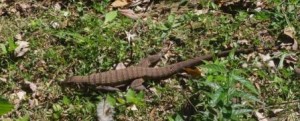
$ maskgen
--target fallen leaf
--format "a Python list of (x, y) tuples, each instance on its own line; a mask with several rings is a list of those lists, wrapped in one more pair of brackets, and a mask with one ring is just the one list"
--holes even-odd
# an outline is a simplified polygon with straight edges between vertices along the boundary
[(237, 43), (239, 44), (246, 45), (250, 45), (249, 41), (245, 39), (241, 40), (238, 40)]
[(208, 13), (209, 9), (203, 9), (201, 10), (195, 10), (195, 14), (198, 15), (204, 14)]
[(121, 9), (123, 10), (118, 10), (121, 14), (132, 19), (136, 20), (140, 18), (142, 16), (140, 15), (135, 13), (133, 10), (129, 9)]
[(298, 59), (296, 59), (298, 58), (294, 56), (296, 55), (289, 55), (285, 57), (285, 60), (287, 64), (296, 64)]
[(300, 68), (295, 68), (294, 70), (296, 74), (300, 76)]
[(28, 51), (29, 51), (29, 47), (28, 49), (29, 45), (29, 43), (25, 41), (17, 41), (16, 44), (19, 45), (15, 48), (14, 53), (17, 57), (21, 57), (22, 56)]
[(117, 16), (117, 11), (112, 11), (110, 12), (105, 14), (105, 19), (104, 24), (106, 24), (111, 21), (115, 19)]
[(296, 39), (295, 38), (295, 33), (296, 35), (295, 28), (293, 27), (287, 27), (285, 28), (283, 33), (288, 36), (292, 38), (293, 39), (292, 50), (297, 50), (298, 48), (298, 44)]
[(295, 50), (299, 49), (298, 48), (298, 43), (296, 39), (295, 38), (295, 33), (296, 35), (295, 29), (294, 27), (288, 26), (289, 27), (285, 27), (282, 33), (278, 36), (278, 40), (281, 42), (280, 45), (283, 48)]
[(242, 68), (248, 68), (248, 64), (247, 63), (243, 63), (242, 66)]
[(28, 84), (31, 90), (34, 92), (38, 89), (37, 88), (36, 84), (33, 83), (28, 81), (25, 81), (25, 84)]
[(150, 119), (150, 121), (155, 121), (155, 116), (156, 108), (154, 107), (151, 111), (149, 115)]
[(97, 105), (97, 113), (98, 121), (114, 121), (114, 117), (113, 119), (114, 115), (115, 111), (114, 112), (114, 107), (107, 102), (107, 101), (104, 100), (100, 102)]
[(0, 76), (0, 81), (5, 82), (7, 82), (7, 79), (5, 78), (1, 78)]
[(259, 55), (263, 62), (268, 62), (267, 65), (269, 67), (275, 68), (275, 64), (273, 60), (271, 60), (271, 58), (270, 54), (265, 55), (261, 54), (259, 54)]
[(133, 105), (129, 107), (131, 111), (137, 111), (138, 110), (136, 106), (137, 105)]
[(258, 121), (268, 121), (268, 119), (263, 115), (264, 114), (257, 111), (255, 113), (256, 118), (257, 116)]
[(256, 67), (261, 68), (263, 67), (263, 64), (260, 62), (256, 62), (255, 65)]
[(125, 69), (127, 67), (124, 65), (125, 64), (121, 62), (117, 64), (116, 69), (117, 70), (121, 69)]
[(29, 104), (30, 108), (34, 108), (34, 107), (39, 105), (38, 100), (36, 99), (31, 99), (33, 100), (29, 100)]
[(271, 111), (275, 114), (277, 114), (284, 110), (285, 109), (274, 109)]
[(201, 76), (201, 72), (199, 68), (195, 67), (193, 68), (184, 68), (184, 70), (186, 73), (191, 75), (195, 77), (197, 76)]
[(158, 96), (159, 94), (156, 88), (152, 87), (148, 89), (154, 94)]
[(133, 33), (126, 31), (125, 30), (127, 40), (130, 44), (133, 39), (134, 41), (134, 37), (138, 36), (137, 35)]
[(292, 46), (292, 50), (298, 50), (298, 43), (296, 39), (294, 39), (294, 42)]
[(294, 38), (295, 35), (295, 31), (294, 27), (287, 27), (285, 28), (284, 29), (284, 33), (283, 31), (284, 34), (290, 36), (288, 37)]
[(26, 94), (26, 92), (22, 90), (18, 92), (17, 95), (19, 100), (23, 100), (25, 98)]
[(116, 0), (110, 5), (113, 7), (123, 7), (127, 5), (132, 1), (129, 0)]
[(27, 11), (25, 10), (31, 7), (29, 4), (25, 3), (21, 3), (20, 5), (19, 3), (20, 8), (24, 11)]
[(16, 35), (15, 34), (15, 39), (20, 40), (22, 40), (23, 37), (21, 33), (20, 33)]
[(60, 24), (57, 22), (52, 21), (51, 23), (50, 21), (50, 26), (51, 24), (52, 28), (56, 29), (60, 27)]
[(60, 11), (62, 7), (61, 6), (59, 2), (57, 2), (54, 6), (54, 10), (59, 11)]

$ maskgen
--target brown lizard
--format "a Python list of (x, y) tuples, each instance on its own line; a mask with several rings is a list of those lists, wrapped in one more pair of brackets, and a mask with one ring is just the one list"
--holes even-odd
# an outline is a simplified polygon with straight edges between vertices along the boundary
[[(112, 70), (104, 72), (98, 73), (94, 73), (87, 76), (73, 76), (69, 78), (64, 82), (69, 83), (85, 83), (93, 85), (114, 86), (124, 84), (129, 84), (132, 80), (141, 79), (139, 78), (148, 79), (154, 79), (152, 80), (169, 78), (170, 76), (174, 74), (183, 71), (185, 67), (186, 68), (195, 66), (199, 64), (204, 60), (209, 60), (216, 56), (216, 57), (220, 57), (227, 56), (233, 50), (226, 50), (228, 51), (224, 51), (214, 54), (210, 54), (197, 57), (184, 61), (162, 67), (154, 68), (150, 67), (146, 67), (153, 63), (158, 61), (162, 55), (161, 54), (150, 56), (141, 61), (142, 62), (137, 66), (132, 66), (124, 69), (116, 70)], [(257, 48), (252, 48), (250, 49), (239, 49), (232, 52), (237, 53), (250, 53), (257, 50), (270, 50), (275, 48), (265, 48), (261, 49)], [(146, 66), (141, 66), (140, 64), (146, 64)]]

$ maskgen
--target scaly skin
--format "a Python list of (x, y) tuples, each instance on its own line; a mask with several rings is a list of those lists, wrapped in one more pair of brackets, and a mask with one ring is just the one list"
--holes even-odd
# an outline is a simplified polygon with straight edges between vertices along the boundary
[[(117, 70), (112, 70), (100, 73), (94, 73), (90, 75), (86, 76), (73, 76), (69, 78), (66, 82), (69, 83), (69, 82), (74, 83), (86, 83), (94, 85), (100, 85), (111, 86), (123, 84), (128, 83), (133, 80), (141, 78), (148, 79), (161, 79), (168, 78), (174, 74), (183, 71), (184, 68), (191, 67), (195, 66), (199, 64), (204, 60), (209, 60), (213, 58), (215, 56), (219, 57), (224, 56), (226, 56), (232, 51), (230, 50), (226, 51), (223, 51), (216, 54), (212, 54), (196, 57), (195, 58), (180, 62), (163, 67), (155, 68), (140, 66), (134, 66), (123, 69)], [(257, 50), (259, 49), (240, 49), (233, 52), (237, 53), (249, 53)], [(267, 49), (262, 49), (265, 50), (269, 50), (269, 48), (265, 48)], [(155, 57), (154, 60), (156, 60)]]

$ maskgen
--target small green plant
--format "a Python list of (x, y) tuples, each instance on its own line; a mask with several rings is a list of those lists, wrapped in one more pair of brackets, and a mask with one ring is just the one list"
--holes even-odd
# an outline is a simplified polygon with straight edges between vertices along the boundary
[(1, 52), (0, 50), (0, 55), (3, 54), (4, 54), (4, 55), (9, 53), (13, 53), (15, 49), (17, 46), (14, 41), (14, 40), (11, 36), (9, 39), (8, 37), (7, 43), (0, 43), (0, 48)]
[(1, 97), (0, 98), (0, 116), (9, 112), (13, 109), (13, 105), (11, 104), (5, 99)]
[(171, 117), (171, 116), (168, 117), (168, 121), (184, 121), (184, 119), (178, 114), (176, 114), (175, 117)]
[[(196, 80), (198, 81), (192, 81), (192, 85), (196, 85), (194, 90), (196, 90), (193, 94), (199, 94), (198, 101), (196, 98), (196, 107), (201, 108), (194, 118), (198, 119), (198, 118), (211, 120), (215, 119), (220, 120), (237, 120), (245, 116), (247, 117), (249, 113), (253, 111), (250, 107), (251, 105), (261, 101), (257, 97), (259, 93), (250, 81), (244, 78), (245, 74), (243, 70), (239, 69), (235, 69), (229, 70), (225, 67), (226, 63), (217, 61), (214, 63), (208, 63), (202, 66), (201, 67), (206, 71), (205, 76), (206, 75), (202, 81)], [(241, 87), (237, 87), (238, 84)], [(243, 102), (243, 104), (240, 103)]]
[(136, 105), (141, 106), (145, 105), (144, 98), (144, 93), (142, 92), (137, 93), (131, 89), (129, 89), (126, 94), (125, 96), (126, 98), (127, 103), (131, 103)]

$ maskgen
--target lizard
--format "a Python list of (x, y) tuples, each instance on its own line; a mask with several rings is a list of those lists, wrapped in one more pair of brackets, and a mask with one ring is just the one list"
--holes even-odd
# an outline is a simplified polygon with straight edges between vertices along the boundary
[(85, 76), (72, 76), (64, 81), (64, 83), (84, 83), (92, 85), (111, 86), (115, 86), (125, 84), (136, 83), (135, 85), (141, 85), (143, 81), (139, 82), (137, 80), (137, 83), (132, 80), (145, 79), (152, 79), (150, 80), (164, 79), (168, 78), (174, 74), (180, 72), (184, 71), (185, 68), (193, 67), (201, 63), (205, 60), (210, 60), (214, 58), (215, 57), (223, 57), (228, 55), (232, 52), (237, 53), (243, 53), (245, 54), (250, 53), (254, 51), (261, 50), (270, 50), (277, 49), (276, 47), (274, 48), (257, 48), (253, 48), (245, 49), (227, 50), (214, 54), (209, 54), (200, 56), (190, 59), (162, 67), (155, 68), (151, 67), (147, 67), (150, 65), (155, 62), (159, 61), (162, 55), (161, 53), (159, 54), (150, 56), (144, 59), (136, 66), (132, 66), (127, 68), (116, 70), (110, 70), (105, 72), (97, 73), (93, 73), (89, 75)]

